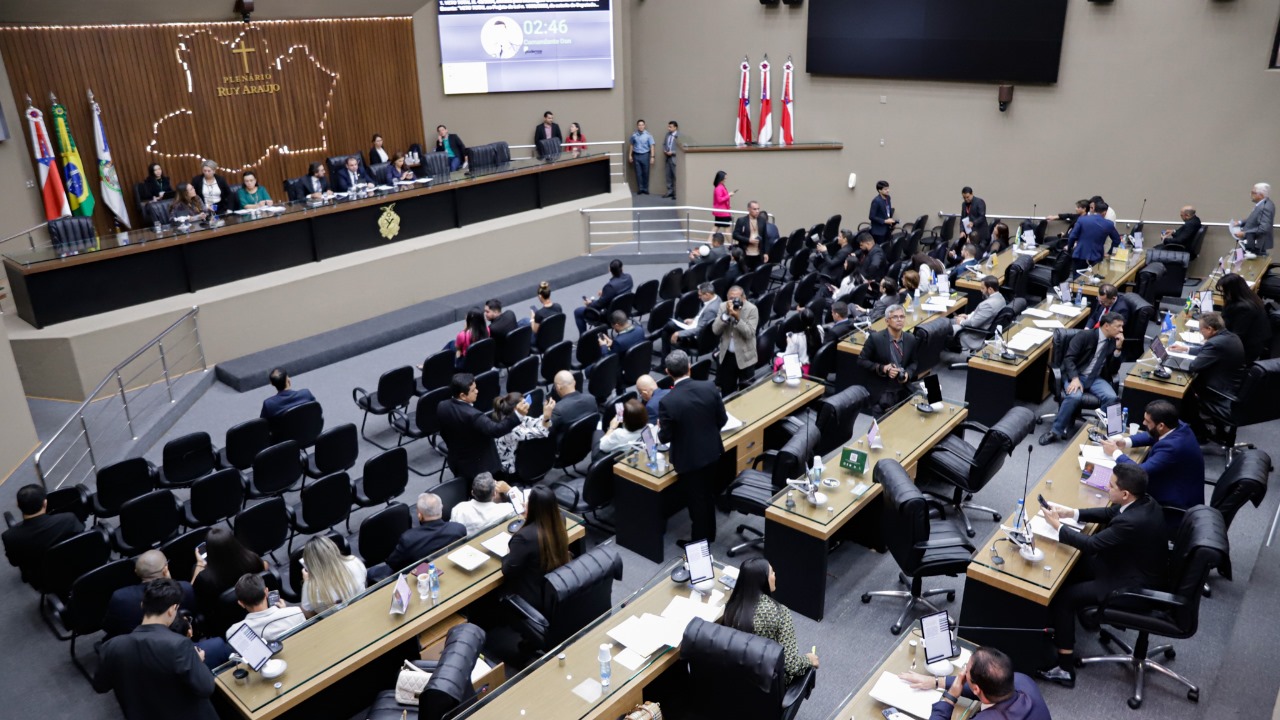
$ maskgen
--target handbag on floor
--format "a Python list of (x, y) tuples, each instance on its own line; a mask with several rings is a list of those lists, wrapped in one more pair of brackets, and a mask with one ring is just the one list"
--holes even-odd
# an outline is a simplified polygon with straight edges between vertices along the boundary
[(406, 660), (398, 674), (395, 690), (395, 699), (398, 704), (417, 706), (419, 702), (419, 697), (433, 674), (419, 668), (412, 663)]
[(662, 712), (660, 706), (657, 702), (647, 701), (639, 704), (624, 716), (624, 720), (662, 720)]

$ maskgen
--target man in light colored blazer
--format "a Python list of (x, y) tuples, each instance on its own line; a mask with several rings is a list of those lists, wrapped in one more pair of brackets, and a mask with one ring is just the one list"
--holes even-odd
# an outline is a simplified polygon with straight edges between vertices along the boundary
[(713, 331), (720, 339), (717, 355), (718, 365), (716, 376), (722, 395), (727, 395), (737, 390), (743, 381), (750, 377), (758, 361), (756, 346), (756, 332), (759, 318), (757, 308), (745, 298), (742, 287), (734, 286), (727, 291), (725, 302), (721, 303), (721, 310), (714, 320), (712, 326)]
[(1273, 245), (1273, 226), (1275, 215), (1275, 205), (1270, 197), (1271, 187), (1268, 183), (1257, 183), (1251, 190), (1251, 198), (1255, 204), (1253, 209), (1239, 228), (1236, 238), (1245, 240), (1247, 248), (1255, 252), (1268, 253)]
[(977, 330), (988, 330), (999, 311), (1005, 307), (1006, 303), (1004, 296), (999, 292), (1000, 280), (992, 275), (988, 275), (983, 278), (982, 292), (985, 298), (974, 308), (973, 313), (956, 315), (954, 333), (959, 339), (961, 345), (967, 352), (977, 352), (983, 347), (985, 338), (976, 332), (961, 332), (965, 327)]

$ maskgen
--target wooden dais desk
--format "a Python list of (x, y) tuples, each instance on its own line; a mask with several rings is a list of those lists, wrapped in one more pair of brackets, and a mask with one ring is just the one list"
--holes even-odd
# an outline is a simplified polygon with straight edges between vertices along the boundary
[[(856, 361), (861, 352), (868, 335), (860, 330), (852, 333), (839, 342), (837, 362), (837, 387), (842, 390), (857, 383), (858, 373)], [(919, 310), (920, 305), (932, 298), (937, 297), (937, 293), (921, 296), (919, 304), (914, 301), (908, 310), (903, 332), (912, 332), (915, 327), (935, 319), (952, 315), (965, 307), (967, 303), (966, 297), (953, 292), (948, 298), (949, 306), (945, 312), (923, 312)], [(885, 319), (881, 318), (870, 325), (867, 332), (877, 332), (888, 328)]]
[[(926, 674), (922, 636), (917, 622), (889, 652), (859, 688), (850, 693), (828, 720), (874, 720), (882, 717), (883, 711), (890, 707), (870, 697), (871, 691), (883, 673), (897, 674), (908, 671)], [(962, 720), (978, 707), (977, 702), (962, 698), (957, 704), (952, 716), (953, 720)], [(973, 652), (978, 646), (961, 636), (959, 644), (963, 651)], [(914, 640), (918, 645), (913, 653), (909, 643)], [(937, 694), (941, 700), (941, 690)]]
[[(1150, 402), (1161, 399), (1169, 400), (1179, 408), (1194, 378), (1192, 373), (1171, 369), (1169, 378), (1159, 378), (1153, 374), (1158, 362), (1149, 347), (1136, 363), (1132, 365), (1122, 381), (1121, 403), (1131, 410), (1131, 421), (1140, 421), (1143, 410)], [(1166, 346), (1177, 341), (1177, 335), (1185, 331), (1198, 331), (1198, 323), (1187, 324), (1192, 319), (1184, 313), (1177, 313), (1174, 319), (1175, 330), (1171, 337), (1162, 336)]]

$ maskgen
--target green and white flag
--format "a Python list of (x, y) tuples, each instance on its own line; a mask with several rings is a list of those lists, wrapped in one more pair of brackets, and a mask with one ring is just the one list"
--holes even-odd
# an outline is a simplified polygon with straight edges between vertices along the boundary
[(113, 163), (101, 115), (101, 110), (90, 89), (88, 95), (94, 119), (94, 130), (101, 186), (102, 199), (116, 216), (119, 223), (125, 227), (130, 227), (130, 222), (120, 186), (117, 173)]

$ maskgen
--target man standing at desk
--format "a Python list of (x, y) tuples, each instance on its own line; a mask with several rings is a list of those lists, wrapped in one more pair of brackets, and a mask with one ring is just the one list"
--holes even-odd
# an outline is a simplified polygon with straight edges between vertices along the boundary
[[(1204, 489), (1205, 471), (1203, 454), (1193, 432), (1186, 422), (1180, 422), (1177, 410), (1171, 402), (1157, 399), (1146, 406), (1143, 421), (1144, 431), (1127, 438), (1103, 441), (1102, 448), (1111, 456), (1117, 449), (1126, 450), (1133, 447), (1151, 447), (1141, 464), (1148, 476), (1150, 494), (1159, 504), (1185, 509), (1204, 503)], [(1123, 463), (1134, 463), (1127, 455), (1120, 455), (1117, 461)]]
[(914, 334), (904, 332), (906, 313), (902, 305), (896, 304), (887, 307), (885, 315), (886, 329), (869, 335), (856, 363), (868, 377), (868, 386), (873, 404), (872, 414), (877, 415), (901, 401), (909, 392), (906, 384), (916, 379), (918, 372), (915, 358), (918, 341)]
[(1004, 720), (1050, 720), (1051, 715), (1033, 679), (1021, 673), (1014, 673), (1011, 659), (999, 649), (984, 646), (974, 650), (964, 671), (956, 676), (934, 677), (911, 672), (903, 672), (898, 676), (916, 690), (944, 690), (942, 698), (933, 705), (930, 720), (951, 720), (959, 696), (977, 700), (982, 708), (971, 717), (987, 716)]
[(1247, 248), (1256, 253), (1268, 253), (1273, 245), (1273, 226), (1276, 208), (1270, 197), (1271, 187), (1268, 183), (1257, 183), (1251, 190), (1251, 199), (1255, 204), (1246, 220), (1237, 228), (1233, 228), (1233, 234), (1238, 239), (1244, 240)]
[(673, 378), (674, 386), (659, 402), (658, 442), (670, 445), (669, 455), (671, 463), (685, 491), (691, 522), (691, 542), (703, 539), (714, 542), (716, 529), (714, 498), (716, 487), (716, 468), (724, 450), (719, 431), (729, 419), (719, 391), (710, 381), (693, 380), (689, 376), (689, 357), (684, 351), (676, 350), (666, 356), (664, 363), (667, 374)]
[(877, 196), (871, 202), (869, 213), (870, 232), (878, 244), (882, 244), (888, 240), (897, 221), (893, 216), (893, 210), (888, 181), (881, 180), (876, 183)]
[(1066, 382), (1061, 403), (1052, 428), (1038, 438), (1039, 445), (1046, 445), (1065, 439), (1073, 424), (1076, 411), (1086, 390), (1097, 397), (1102, 408), (1115, 403), (1117, 395), (1110, 383), (1124, 338), (1123, 334), (1124, 318), (1116, 313), (1103, 314), (1099, 328), (1081, 330), (1072, 336), (1062, 366), (1062, 378)]
[[(1076, 660), (1074, 652), (1076, 616), (1080, 610), (1097, 605), (1114, 590), (1132, 587), (1152, 587), (1161, 582), (1165, 571), (1168, 552), (1165, 522), (1159, 504), (1147, 494), (1148, 476), (1141, 467), (1132, 463), (1118, 463), (1114, 469), (1108, 491), (1109, 506), (1102, 508), (1076, 509), (1054, 504), (1051, 510), (1042, 511), (1050, 525), (1059, 532), (1059, 542), (1079, 550), (1089, 560), (1088, 565), (1078, 564), (1071, 577), (1082, 574), (1085, 578), (1061, 589), (1048, 607), (1054, 619), (1055, 643), (1058, 650), (1058, 667), (1037, 672), (1041, 678), (1070, 688), (1074, 687)], [(1062, 519), (1071, 519), (1082, 524), (1105, 523), (1103, 527), (1090, 536), (1062, 525)]]
[(722, 393), (728, 395), (736, 391), (744, 380), (749, 378), (757, 363), (756, 333), (759, 315), (755, 305), (746, 300), (743, 288), (734, 285), (727, 292), (725, 302), (721, 304), (721, 312), (712, 322), (712, 332), (720, 338), (717, 354), (717, 382)]
[(563, 137), (559, 125), (554, 122), (554, 115), (551, 110), (546, 110), (543, 116), (543, 122), (536, 127), (533, 139), (533, 143), (538, 158), (543, 158), (544, 156), (540, 142), (541, 140), (554, 138), (563, 141)]
[(636, 131), (630, 136), (629, 143), (628, 160), (633, 166), (635, 172), (637, 184), (637, 195), (649, 195), (649, 179), (650, 171), (655, 159), (652, 151), (655, 143), (653, 136), (647, 132), (645, 120), (641, 119), (636, 122)]
[(985, 245), (989, 234), (989, 226), (986, 214), (986, 205), (983, 199), (975, 196), (971, 187), (967, 186), (962, 189), (962, 208), (960, 216), (960, 220), (962, 227), (961, 238), (968, 238), (973, 244)]
[[(1075, 269), (1079, 270), (1095, 265), (1122, 243), (1114, 223), (1104, 217), (1108, 207), (1105, 202), (1098, 200), (1093, 203), (1094, 212), (1081, 217), (1073, 226), (1068, 236), (1068, 247), (1071, 251)], [(1103, 247), (1105, 242), (1109, 238), (1111, 242), (1105, 254)]]

